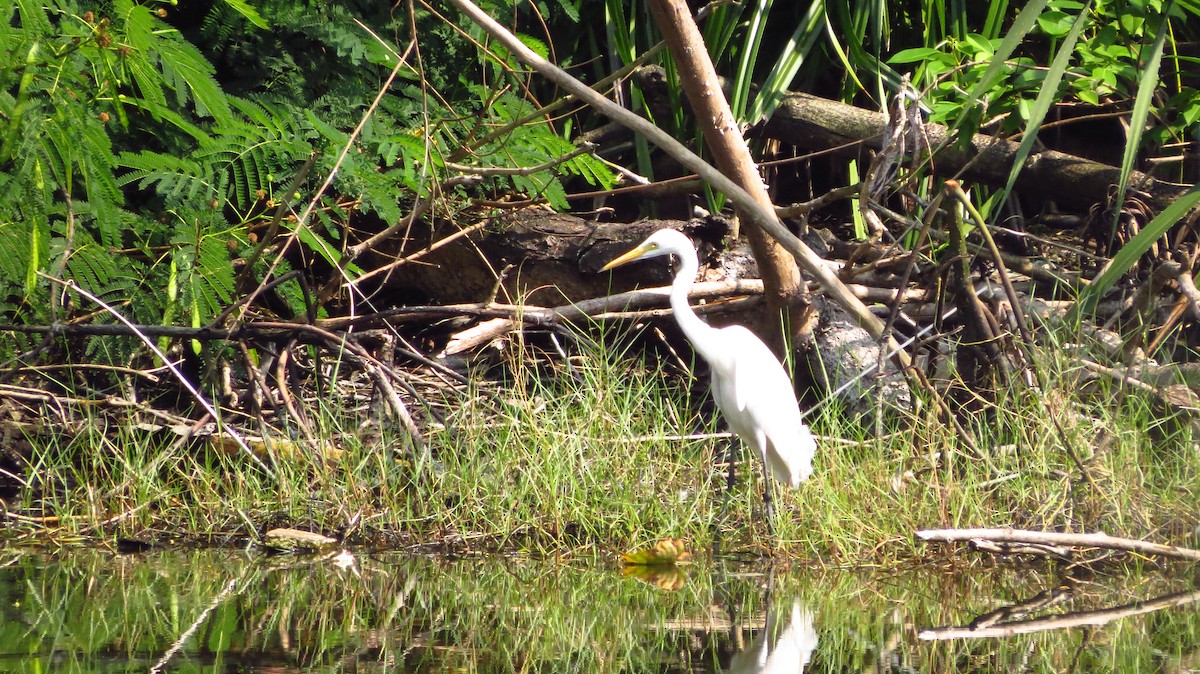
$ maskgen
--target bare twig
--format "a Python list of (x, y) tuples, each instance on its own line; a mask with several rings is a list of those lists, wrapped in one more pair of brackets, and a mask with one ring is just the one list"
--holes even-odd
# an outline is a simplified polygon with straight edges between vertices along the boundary
[(926, 541), (969, 541), (977, 539), (992, 541), (1058, 545), (1091, 548), (1102, 548), (1200, 562), (1200, 550), (1186, 548), (1132, 539), (1113, 537), (1103, 533), (1081, 534), (1023, 530), (1008, 528), (974, 528), (970, 529), (953, 529), (921, 530), (916, 532), (917, 537)]
[(485, 176), (525, 176), (547, 170), (571, 160), (578, 156), (592, 153), (596, 147), (590, 143), (585, 143), (569, 153), (549, 160), (539, 165), (526, 167), (474, 167), (447, 162), (446, 167), (459, 172)]
[[(74, 290), (104, 309), (122, 323), (137, 337), (165, 364), (180, 383), (215, 421), (219, 421), (222, 417), (216, 409), (184, 375), (166, 354), (162, 352), (146, 334), (137, 330), (135, 325), (113, 308), (91, 293), (77, 285), (74, 281), (60, 279), (38, 272), (40, 276), (54, 283), (60, 284), (69, 290)], [(248, 457), (272, 479), (276, 478), (274, 471), (251, 449), (243, 437), (234, 428), (227, 426), (223, 428)]]
[[(788, 231), (779, 220), (772, 209), (762, 205), (736, 183), (710, 165), (674, 138), (647, 120), (617, 105), (577, 80), (565, 71), (538, 55), (469, 0), (450, 0), (456, 7), (506, 47), (516, 56), (555, 83), (574, 94), (600, 112), (643, 135), (689, 169), (699, 174), (718, 190), (724, 193), (796, 258), (801, 267), (815, 278), (832, 298), (849, 311), (864, 328), (876, 338), (884, 337), (882, 321), (873, 315), (823, 264), (822, 260), (803, 242)], [(902, 367), (908, 368), (911, 363), (906, 352), (901, 351), (896, 355)], [(888, 338), (893, 349), (896, 340)]]

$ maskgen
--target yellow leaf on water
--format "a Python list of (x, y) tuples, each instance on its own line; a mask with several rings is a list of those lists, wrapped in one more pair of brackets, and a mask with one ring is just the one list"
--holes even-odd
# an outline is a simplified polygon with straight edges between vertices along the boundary
[(629, 553), (622, 554), (620, 558), (625, 566), (671, 566), (682, 563), (687, 563), (691, 555), (686, 549), (683, 539), (670, 538), (658, 540), (653, 547)]

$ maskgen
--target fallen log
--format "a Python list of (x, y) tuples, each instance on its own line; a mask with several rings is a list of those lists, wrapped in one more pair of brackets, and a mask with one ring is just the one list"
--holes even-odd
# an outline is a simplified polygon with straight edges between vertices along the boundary
[[(810, 150), (827, 150), (843, 147), (854, 153), (860, 143), (878, 150), (887, 138), (888, 115), (804, 93), (790, 93), (785, 95), (776, 111), (759, 131), (764, 136)], [(1030, 153), (1016, 182), (1016, 188), (1024, 194), (1082, 211), (1107, 199), (1109, 187), (1119, 182), (1120, 168), (1052, 150)], [(977, 133), (966, 147), (952, 139), (946, 126), (931, 123), (923, 125), (924, 151), (938, 148), (930, 167), (936, 175), (999, 186), (1006, 182), (1017, 153), (1018, 143)], [(1158, 212), (1186, 192), (1190, 187), (1153, 178), (1142, 172), (1133, 171), (1128, 184), (1149, 195), (1148, 203)]]

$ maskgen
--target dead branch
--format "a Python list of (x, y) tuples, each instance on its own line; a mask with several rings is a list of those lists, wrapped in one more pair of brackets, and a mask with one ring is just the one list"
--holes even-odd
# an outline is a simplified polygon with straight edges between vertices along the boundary
[(802, 241), (789, 232), (774, 213), (774, 209), (762, 205), (736, 183), (708, 164), (673, 137), (643, 118), (608, 100), (561, 69), (538, 55), (477, 6), (468, 0), (450, 0), (459, 10), (509, 49), (516, 56), (555, 83), (574, 94), (600, 112), (618, 121), (644, 136), (686, 167), (704, 177), (712, 186), (726, 195), (796, 258), (802, 268), (816, 278), (827, 292), (856, 318), (874, 337), (888, 340), (888, 349), (898, 352), (896, 357), (901, 367), (908, 368), (911, 363), (906, 352), (895, 349), (896, 341), (883, 333), (883, 323), (868, 310), (823, 264), (820, 258)]
[(973, 529), (953, 529), (921, 530), (915, 533), (923, 541), (942, 541), (946, 542), (982, 540), (987, 541), (1058, 545), (1086, 548), (1102, 548), (1191, 561), (1200, 561), (1200, 550), (1191, 549), (1139, 540), (1113, 537), (1103, 533), (1079, 534), (1024, 530), (1008, 528), (977, 528)]

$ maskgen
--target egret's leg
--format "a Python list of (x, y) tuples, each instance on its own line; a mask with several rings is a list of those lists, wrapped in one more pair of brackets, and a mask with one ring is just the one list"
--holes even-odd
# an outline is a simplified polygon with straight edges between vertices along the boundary
[(762, 468), (764, 513), (768, 529), (773, 533), (774, 514), (773, 491), (773, 480), (767, 464), (767, 451), (769, 442), (765, 434), (760, 431), (754, 437), (754, 449)]
[(731, 438), (726, 450), (726, 454), (727, 478), (723, 495), (721, 508), (717, 515), (718, 521), (724, 518), (729, 506), (730, 498), (736, 479), (737, 445), (739, 439), (735, 436)]
[(768, 469), (764, 461), (763, 466), (763, 494), (765, 515), (769, 529), (773, 529), (774, 515), (773, 483)]
[(727, 501), (736, 481), (737, 447), (738, 440), (735, 435), (730, 441), (727, 448), (726, 458), (727, 474), (725, 497)]

